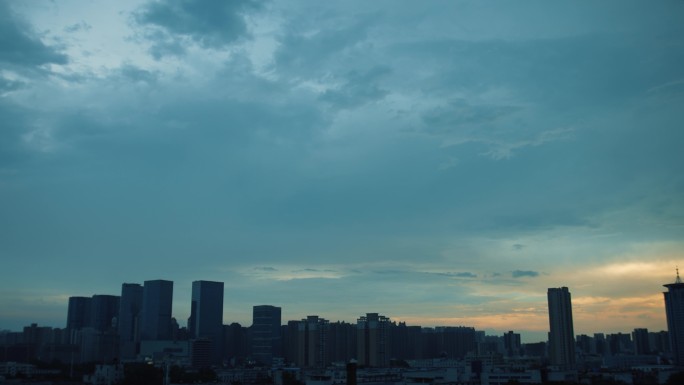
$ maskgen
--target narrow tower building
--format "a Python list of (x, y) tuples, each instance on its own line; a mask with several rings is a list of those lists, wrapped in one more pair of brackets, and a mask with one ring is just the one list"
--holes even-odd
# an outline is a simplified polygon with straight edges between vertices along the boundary
[(549, 343), (550, 363), (562, 370), (574, 369), (575, 365), (575, 347), (573, 321), (571, 299), (571, 295), (567, 287), (549, 288), (547, 294), (548, 300), (549, 322), (550, 326)]
[(674, 362), (677, 366), (684, 366), (684, 284), (680, 278), (679, 273), (677, 268), (677, 275), (674, 283), (663, 285), (669, 290), (663, 293), (664, 297), (668, 331)]

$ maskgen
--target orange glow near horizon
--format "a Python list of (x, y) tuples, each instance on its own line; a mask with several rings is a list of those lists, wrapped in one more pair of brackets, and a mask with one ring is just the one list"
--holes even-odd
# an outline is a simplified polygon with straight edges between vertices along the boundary
[[(573, 298), (573, 313), (575, 334), (586, 334), (591, 335), (596, 333), (630, 332), (636, 328), (646, 328), (653, 331), (667, 330), (662, 294), (621, 298), (595, 297), (588, 296)], [(515, 309), (510, 312), (503, 312), (492, 314), (455, 317), (444, 317), (396, 316), (391, 318), (396, 321), (402, 321), (410, 325), (431, 326), (471, 326), (477, 329), (511, 330), (525, 332), (547, 332), (549, 327), (546, 303), (539, 303), (528, 308)]]

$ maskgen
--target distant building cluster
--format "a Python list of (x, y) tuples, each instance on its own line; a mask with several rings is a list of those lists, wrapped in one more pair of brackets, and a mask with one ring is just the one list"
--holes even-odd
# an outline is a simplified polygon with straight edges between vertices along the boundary
[(97, 370), (86, 377), (102, 382), (102, 376), (119, 380), (123, 377), (122, 365), (144, 364), (163, 369), (168, 377), (171, 367), (193, 370), (211, 370), (223, 383), (261, 383), (264, 377), (286, 379), (294, 376), (298, 381), (318, 385), (348, 382), (349, 362), (353, 363), (353, 376), (361, 382), (398, 382), (472, 384), (539, 383), (546, 381), (576, 382), (591, 376), (619, 380), (628, 372), (633, 377), (637, 367), (647, 378), (658, 377), (657, 382), (684, 365), (684, 285), (678, 275), (675, 283), (666, 285), (665, 300), (668, 331), (651, 332), (643, 328), (636, 328), (630, 333), (574, 335), (571, 295), (567, 287), (548, 289), (549, 333), (547, 342), (521, 343), (520, 334), (510, 331), (501, 335), (491, 335), (467, 326), (421, 327), (393, 321), (389, 317), (376, 313), (361, 314), (354, 323), (331, 321), (312, 314), (300, 320), (281, 321), (281, 307), (269, 305), (253, 306), (252, 325), (224, 324), (223, 315), (224, 283), (209, 281), (192, 282), (191, 313), (184, 328), (172, 317), (173, 281), (149, 280), (141, 284), (123, 283), (120, 296), (107, 295), (69, 297), (66, 328), (41, 327), (33, 323), (21, 332), (0, 331), (0, 376), (11, 377), (22, 371), (36, 373), (35, 363), (58, 363), (70, 365), (72, 372), (74, 364), (97, 363)]

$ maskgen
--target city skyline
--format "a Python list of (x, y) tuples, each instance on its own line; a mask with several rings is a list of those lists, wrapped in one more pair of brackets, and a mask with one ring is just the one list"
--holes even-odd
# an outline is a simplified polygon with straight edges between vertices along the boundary
[[(570, 300), (570, 294), (567, 287), (561, 288), (548, 288), (546, 296), (547, 308), (545, 313), (547, 329), (536, 333), (528, 330), (507, 328), (499, 329), (483, 328), (476, 324), (421, 324), (413, 323), (388, 315), (379, 317), (395, 323), (404, 323), (408, 326), (418, 326), (428, 328), (453, 327), (471, 327), (491, 335), (505, 335), (511, 332), (515, 332), (521, 335), (523, 344), (545, 341), (557, 345), (562, 342), (567, 349), (568, 341), (574, 341), (576, 336), (610, 333), (630, 333), (639, 329), (651, 331), (668, 331), (668, 326), (658, 330), (636, 325), (629, 329), (617, 329), (573, 331), (573, 306)], [(140, 291), (139, 305), (140, 327), (143, 328), (143, 286), (135, 283), (122, 283), (121, 288), (122, 296), (106, 294), (94, 294), (90, 297), (80, 295), (69, 298), (69, 305), (64, 314), (64, 325), (38, 324), (42, 326), (61, 328), (79, 328), (86, 324), (101, 329), (102, 320), (91, 318), (80, 319), (81, 315), (95, 314), (99, 315), (107, 312), (103, 310), (90, 309), (98, 299), (116, 300), (117, 307), (124, 294), (130, 295), (131, 289), (137, 287)], [(379, 313), (363, 313), (360, 317), (349, 314), (342, 318), (331, 319), (315, 311), (291, 318), (282, 317), (283, 309), (282, 305), (264, 304), (253, 304), (250, 309), (250, 318), (245, 320), (225, 319), (227, 312), (224, 305), (221, 316), (223, 320), (222, 325), (237, 323), (244, 327), (251, 327), (255, 318), (270, 319), (272, 310), (277, 310), (277, 315), (274, 319), (280, 320), (281, 326), (286, 326), (291, 321), (305, 321), (309, 318), (313, 317), (332, 322), (343, 322), (355, 324), (368, 315), (378, 316)], [(217, 302), (223, 302), (223, 295), (216, 290), (224, 286), (224, 282), (201, 280), (194, 280), (192, 284), (191, 309), (199, 304), (198, 300), (202, 294), (209, 300), (212, 322), (217, 323)], [(155, 296), (161, 296), (168, 302), (168, 296), (160, 293), (165, 288), (171, 291), (171, 301), (175, 304), (173, 289), (174, 281), (160, 279), (144, 281), (154, 290), (148, 290)], [(188, 335), (194, 337), (192, 309), (187, 319), (164, 311), (160, 321), (174, 319), (179, 327), (186, 328)], [(148, 311), (157, 315), (159, 308), (169, 308), (168, 303), (164, 305), (154, 304)], [(122, 325), (126, 331), (129, 327), (126, 322), (117, 319), (116, 329), (121, 333)], [(681, 281), (677, 275), (673, 283), (664, 284), (665, 287), (680, 287)], [(8, 328), (3, 330), (16, 331), (37, 322), (28, 322), (13, 330)], [(667, 314), (667, 299), (663, 311)], [(570, 332), (558, 331), (568, 327)], [(669, 292), (663, 292), (666, 299)], [(137, 340), (145, 339), (138, 335)], [(201, 333), (205, 338), (210, 335)], [(132, 300), (128, 297), (125, 303)], [(118, 318), (123, 316), (120, 312)], [(120, 308), (125, 309), (127, 305)], [(554, 335), (554, 324), (556, 331)]]
[(537, 1), (518, 3), (376, 1), (372, 2), (237, 1), (124, 0), (110, 3), (65, 1), (0, 1), (0, 86), (0, 329), (16, 330), (29, 323), (64, 325), (69, 296), (118, 295), (121, 283), (162, 278), (174, 282), (172, 313), (183, 326), (191, 312), (193, 280), (224, 282), (223, 322), (249, 322), (254, 304), (282, 306), (282, 319), (300, 319), (313, 313), (334, 322), (376, 312), (412, 325), (473, 326), (481, 330), (519, 331), (525, 341), (541, 341), (548, 330), (546, 289), (571, 287), (575, 333), (666, 329), (662, 284), (674, 282), (676, 268), (684, 259), (684, 129), (684, 3), (623, 1), (587, 3)]

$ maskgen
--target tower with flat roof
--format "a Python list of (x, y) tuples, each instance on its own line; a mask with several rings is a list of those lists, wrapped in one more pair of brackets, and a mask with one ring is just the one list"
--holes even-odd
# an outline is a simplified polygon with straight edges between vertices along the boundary
[(389, 367), (390, 359), (390, 332), (391, 322), (389, 318), (375, 313), (368, 313), (364, 316), (357, 318), (357, 357), (360, 365), (375, 367)]
[(143, 297), (143, 286), (136, 283), (123, 283), (122, 286), (119, 313), (118, 326), (118, 330), (120, 345), (120, 354), (121, 358), (131, 359), (135, 357), (138, 351), (140, 317), (142, 309)]
[(140, 336), (140, 340), (170, 340), (172, 337), (172, 310), (173, 288), (173, 282), (165, 280), (150, 280), (144, 282), (143, 291), (143, 299), (141, 319)]
[(684, 284), (681, 279), (677, 268), (676, 278), (674, 283), (663, 285), (669, 290), (663, 293), (664, 297), (668, 331), (672, 353), (675, 365), (680, 366), (684, 366)]
[(562, 369), (574, 369), (575, 363), (575, 347), (573, 321), (571, 299), (571, 294), (566, 286), (559, 288), (549, 288), (547, 293), (550, 330), (549, 335), (549, 347), (550, 361), (551, 365), (557, 366)]
[(224, 290), (224, 282), (202, 281), (194, 281), (192, 284), (192, 290), (191, 313), (188, 323), (188, 328), (191, 336), (196, 339), (205, 339), (209, 340), (210, 350), (210, 355), (209, 359), (212, 364), (219, 364), (222, 357), (223, 308)]
[(254, 359), (262, 365), (271, 366), (273, 359), (281, 354), (281, 336), (280, 332), (281, 322), (281, 308), (269, 305), (253, 306), (253, 322), (251, 327), (252, 337), (252, 352)]
[(297, 347), (297, 361), (298, 366), (308, 368), (325, 368), (329, 363), (329, 351), (327, 342), (329, 333), (329, 321), (312, 314), (298, 323), (297, 338), (296, 348)]

